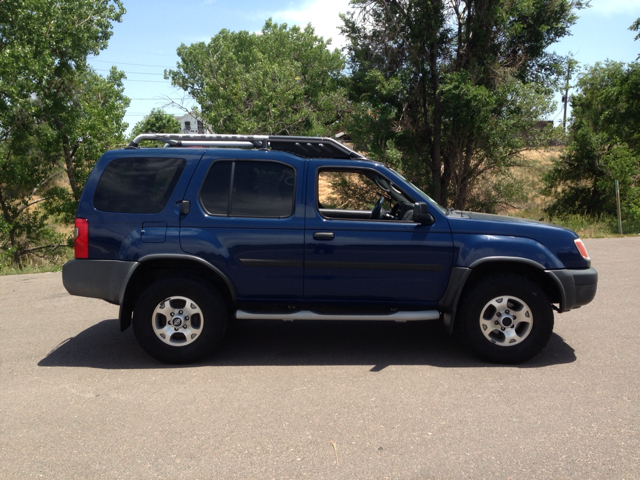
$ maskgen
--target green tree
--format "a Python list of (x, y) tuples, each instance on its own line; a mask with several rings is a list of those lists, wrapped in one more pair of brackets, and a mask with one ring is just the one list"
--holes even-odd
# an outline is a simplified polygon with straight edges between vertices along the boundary
[(222, 30), (207, 44), (200, 42), (187, 46), (183, 44), (177, 50), (180, 60), (176, 70), (166, 70), (165, 76), (189, 93), (200, 105), (203, 119), (218, 133), (310, 135), (329, 135), (335, 131), (346, 107), (346, 98), (341, 86), (342, 72), (345, 65), (343, 56), (336, 50), (328, 51), (329, 42), (316, 35), (310, 25), (303, 30), (296, 26), (290, 28), (285, 24), (279, 25), (268, 19), (260, 34)]
[[(640, 32), (640, 18), (638, 18), (629, 28), (629, 30), (633, 31)], [(640, 40), (640, 33), (637, 33), (639, 34), (635, 36), (634, 40)], [(638, 58), (640, 58), (640, 54), (639, 53)]]
[[(640, 18), (639, 18), (630, 26), (629, 30), (634, 31), (640, 31)], [(640, 38), (640, 34), (638, 34), (637, 36), (636, 34), (635, 40), (639, 40)]]
[(64, 237), (48, 226), (48, 214), (57, 212), (63, 220), (72, 219), (85, 180), (94, 162), (103, 151), (122, 142), (126, 125), (122, 119), (129, 100), (123, 95), (122, 79), (125, 75), (114, 68), (106, 78), (96, 74), (86, 63), (87, 56), (105, 48), (112, 33), (112, 22), (120, 20), (125, 11), (119, 0), (67, 0), (63, 3), (44, 0), (23, 0), (19, 2), (0, 2), (0, 261), (8, 260), (20, 264), (26, 256), (51, 253), (65, 244)]
[[(585, 2), (565, 0), (451, 0), (352, 0), (353, 11), (344, 17), (343, 33), (350, 39), (347, 49), (351, 80), (350, 97), (357, 111), (348, 128), (360, 148), (368, 150), (379, 160), (393, 162), (409, 177), (426, 188), (438, 202), (461, 209), (473, 204), (480, 180), (488, 176), (507, 175), (509, 167), (519, 164), (521, 150), (541, 142), (541, 135), (536, 134), (535, 123), (551, 111), (552, 79), (560, 74), (561, 58), (547, 52), (546, 48), (567, 34), (575, 19), (574, 10), (583, 7)], [(475, 208), (484, 208), (476, 196)]]
[[(41, 158), (49, 159), (54, 171), (58, 169), (66, 175), (69, 185), (69, 189), (58, 186), (48, 189), (45, 196), (49, 201), (44, 205), (50, 213), (62, 214), (62, 220), (73, 221), (82, 190), (90, 172), (98, 158), (106, 151), (125, 144), (125, 132), (128, 126), (124, 121), (124, 116), (130, 101), (124, 94), (124, 73), (113, 67), (107, 77), (102, 77), (88, 67), (77, 71), (67, 79), (66, 91), (59, 90), (57, 98), (51, 99), (52, 106), (49, 110), (49, 115), (43, 116), (47, 123), (40, 126), (35, 136), (39, 140), (37, 144)], [(52, 107), (63, 98), (63, 106), (56, 108)]]
[(615, 214), (616, 208), (614, 181), (619, 180), (623, 216), (630, 222), (640, 222), (640, 95), (640, 63), (636, 62), (630, 64), (609, 61), (592, 66), (579, 78), (578, 85), (580, 93), (574, 96), (572, 103), (572, 118), (567, 149), (545, 179), (547, 193), (555, 194), (555, 201), (548, 209), (548, 213), (555, 216), (574, 213), (595, 216)]
[[(154, 108), (147, 117), (136, 124), (132, 129), (130, 137), (132, 139), (143, 133), (180, 133), (180, 122), (174, 118), (174, 116), (166, 112), (162, 109), (156, 109)], [(158, 146), (159, 142), (145, 141), (140, 146)]]
[(86, 65), (86, 57), (91, 54), (96, 55), (106, 47), (112, 34), (112, 23), (120, 21), (125, 12), (120, 0), (66, 0), (62, 2), (53, 2), (49, 0), (0, 1), (0, 136), (5, 137), (26, 120), (25, 112), (36, 113), (40, 105), (32, 100), (57, 87), (56, 79), (63, 77), (64, 73)]

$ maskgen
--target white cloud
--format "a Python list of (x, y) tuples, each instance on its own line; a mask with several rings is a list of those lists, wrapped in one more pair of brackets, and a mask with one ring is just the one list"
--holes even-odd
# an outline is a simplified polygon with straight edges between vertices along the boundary
[(299, 25), (303, 27), (310, 23), (314, 28), (317, 35), (321, 36), (325, 39), (332, 38), (331, 48), (339, 48), (343, 47), (345, 43), (345, 38), (340, 34), (339, 27), (342, 23), (338, 14), (347, 12), (349, 7), (349, 0), (307, 0), (299, 7), (295, 7), (288, 10), (277, 12), (273, 14), (274, 21), (291, 25)]
[(640, 11), (640, 0), (591, 0), (591, 8), (587, 9), (586, 12), (593, 14), (611, 15), (638, 12)]

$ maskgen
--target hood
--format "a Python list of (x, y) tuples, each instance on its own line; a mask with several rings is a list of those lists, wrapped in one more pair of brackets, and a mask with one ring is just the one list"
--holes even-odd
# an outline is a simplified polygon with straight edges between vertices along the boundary
[(482, 213), (459, 211), (452, 211), (447, 216), (453, 233), (483, 234), (513, 236), (524, 237), (542, 241), (543, 238), (562, 238), (572, 240), (579, 237), (576, 233), (567, 228), (543, 222), (507, 216)]

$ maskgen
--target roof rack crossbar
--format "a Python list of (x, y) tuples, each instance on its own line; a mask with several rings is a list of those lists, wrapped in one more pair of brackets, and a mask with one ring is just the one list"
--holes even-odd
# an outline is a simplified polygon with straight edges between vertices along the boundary
[(360, 159), (366, 158), (332, 138), (322, 137), (247, 135), (195, 134), (144, 133), (134, 138), (126, 148), (131, 149), (137, 149), (143, 140), (153, 140), (164, 142), (166, 147), (192, 147), (196, 146), (209, 147), (259, 148), (264, 150), (268, 149), (289, 152), (303, 157), (318, 158), (327, 157), (331, 158)]

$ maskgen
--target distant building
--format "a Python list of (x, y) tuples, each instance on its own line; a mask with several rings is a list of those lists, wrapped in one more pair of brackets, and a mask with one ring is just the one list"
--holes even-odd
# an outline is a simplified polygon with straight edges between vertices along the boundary
[(541, 131), (547, 128), (553, 128), (554, 124), (554, 122), (552, 121), (537, 121), (536, 124), (535, 128)]
[(202, 121), (190, 114), (186, 114), (181, 116), (174, 116), (174, 118), (180, 122), (180, 127), (181, 133), (191, 133), (210, 134), (215, 133), (206, 129)]

